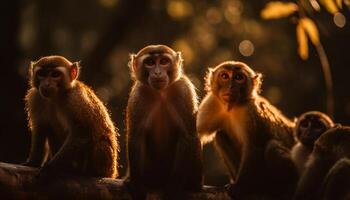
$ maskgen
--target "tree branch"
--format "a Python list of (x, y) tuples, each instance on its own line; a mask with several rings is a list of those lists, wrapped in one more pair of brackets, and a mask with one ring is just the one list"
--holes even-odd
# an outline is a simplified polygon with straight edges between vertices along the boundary
[[(3, 199), (94, 199), (117, 200), (122, 199), (124, 200), (131, 199), (122, 179), (102, 178), (88, 178), (66, 179), (58, 179), (45, 184), (37, 184), (35, 180), (35, 176), (38, 170), (39, 169), (14, 164), (2, 163), (0, 161), (0, 197)], [(198, 200), (229, 200), (230, 198), (222, 188), (211, 187), (209, 186), (204, 186), (203, 191), (199, 193), (189, 194), (189, 199)], [(149, 194), (147, 199), (160, 199), (159, 194)]]

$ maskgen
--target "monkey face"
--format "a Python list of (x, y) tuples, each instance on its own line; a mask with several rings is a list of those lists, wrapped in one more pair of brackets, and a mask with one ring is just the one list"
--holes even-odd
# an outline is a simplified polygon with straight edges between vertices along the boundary
[(236, 62), (225, 62), (214, 69), (212, 77), (210, 82), (211, 90), (215, 95), (219, 97), (219, 99), (226, 103), (231, 104), (241, 104), (247, 102), (253, 95), (259, 86), (256, 83), (260, 81), (260, 77), (253, 72), (249, 67), (242, 63)]
[(143, 61), (143, 66), (146, 70), (148, 73), (148, 79), (147, 81), (150, 86), (154, 89), (159, 90), (163, 89), (167, 87), (169, 83), (169, 77), (171, 73), (171, 71), (173, 67), (173, 62), (171, 57), (172, 56), (166, 53), (162, 53), (164, 54), (155, 54), (147, 56)]
[(150, 45), (140, 50), (137, 54), (132, 56), (129, 64), (132, 68), (132, 75), (138, 80), (156, 90), (162, 90), (168, 87), (169, 85), (180, 77), (182, 70), (182, 61), (181, 54), (172, 50), (171, 48), (164, 45)]
[(72, 87), (73, 81), (78, 77), (79, 69), (79, 62), (73, 63), (69, 62), (68, 60), (60, 56), (49, 56), (42, 58), (36, 62), (31, 62), (30, 73), (30, 79), (32, 86), (38, 89), (40, 94), (44, 98), (52, 99), (57, 96), (58, 93), (63, 92), (67, 90)]
[(60, 85), (62, 82), (62, 77), (63, 75), (61, 71), (57, 69), (48, 69), (39, 67), (35, 72), (35, 78), (37, 79), (39, 92), (40, 92), (41, 96), (45, 98), (50, 98), (54, 97), (57, 93), (60, 87), (63, 87)]
[(317, 139), (326, 131), (333, 126), (333, 123), (331, 119), (326, 115), (322, 113), (318, 112), (309, 112), (304, 114), (299, 118), (299, 119), (296, 126), (296, 134), (301, 143), (307, 146), (313, 147), (314, 144)]

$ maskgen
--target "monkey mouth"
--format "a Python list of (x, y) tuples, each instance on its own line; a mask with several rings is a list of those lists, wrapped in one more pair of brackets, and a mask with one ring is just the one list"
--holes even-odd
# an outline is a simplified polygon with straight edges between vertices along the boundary
[(54, 91), (53, 89), (47, 88), (40, 88), (39, 90), (42, 97), (47, 98), (49, 98), (53, 96), (55, 92)]
[(226, 92), (221, 95), (222, 99), (227, 102), (234, 102), (237, 98), (237, 96), (234, 92), (230, 91), (231, 92)]
[(152, 88), (160, 90), (158, 89), (164, 89), (166, 87), (167, 83), (167, 81), (163, 79), (153, 79), (152, 78), (151, 83)]

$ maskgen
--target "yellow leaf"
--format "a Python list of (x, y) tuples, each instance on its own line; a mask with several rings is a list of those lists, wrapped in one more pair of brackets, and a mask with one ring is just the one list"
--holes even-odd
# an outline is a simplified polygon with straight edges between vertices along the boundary
[(298, 44), (298, 52), (300, 57), (304, 60), (306, 60), (308, 57), (308, 42), (306, 33), (303, 27), (303, 26), (300, 21), (299, 22), (296, 28), (296, 32)]
[(272, 1), (272, 2), (267, 3), (265, 7), (261, 12), (260, 14), (263, 19), (275, 19), (279, 18), (286, 17), (298, 10), (298, 6), (295, 3), (289, 2)]
[(313, 45), (318, 46), (320, 42), (319, 38), (319, 34), (318, 29), (316, 25), (310, 18), (304, 17), (305, 18), (301, 18), (299, 23), (303, 28), (307, 34), (313, 44)]
[(336, 0), (337, 5), (341, 10), (342, 8), (342, 4), (343, 0)]
[(334, 14), (338, 12), (338, 9), (336, 3), (332, 0), (320, 0), (320, 2), (326, 9), (326, 10), (332, 14)]
[(350, 0), (344, 0), (344, 4), (348, 6), (350, 6)]

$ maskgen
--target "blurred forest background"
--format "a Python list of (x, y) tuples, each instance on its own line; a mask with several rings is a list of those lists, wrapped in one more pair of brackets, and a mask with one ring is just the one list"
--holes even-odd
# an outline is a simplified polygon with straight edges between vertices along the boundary
[[(226, 60), (239, 60), (247, 63), (254, 69), (264, 74), (263, 95), (290, 117), (295, 117), (306, 111), (315, 110), (326, 112), (326, 88), (319, 55), (309, 40), (308, 60), (305, 56), (305, 40), (303, 52), (300, 52), (300, 38), (296, 38), (296, 25), (300, 12), (292, 13), (288, 10), (288, 17), (276, 20), (263, 20), (261, 13), (269, 1), (263, 0), (125, 0), (7, 0), (1, 4), (1, 26), (0, 39), (1, 57), (0, 64), (1, 68), (0, 89), (1, 93), (0, 108), (1, 113), (0, 138), (0, 161), (18, 163), (25, 161), (30, 147), (30, 135), (27, 125), (23, 99), (27, 88), (27, 71), (30, 61), (46, 55), (59, 54), (73, 61), (82, 61), (82, 70), (80, 79), (92, 87), (106, 104), (112, 114), (113, 120), (119, 129), (121, 148), (121, 174), (125, 173), (125, 138), (124, 115), (129, 90), (132, 83), (127, 65), (129, 53), (137, 52), (141, 48), (150, 44), (165, 44), (183, 52), (185, 63), (185, 70), (198, 89), (199, 96), (203, 98), (203, 78), (208, 68)], [(323, 4), (334, 0), (321, 0), (320, 6), (316, 0), (302, 0), (293, 2), (305, 7), (307, 12), (301, 14), (309, 16), (318, 27), (320, 39), (328, 57), (333, 78), (335, 109), (334, 120), (350, 126), (350, 41), (349, 0), (337, 1), (339, 9), (331, 10), (333, 5)], [(228, 181), (223, 165), (213, 150), (211, 144), (204, 147), (206, 184), (221, 185)], [(311, 12), (311, 7), (317, 11)]]

